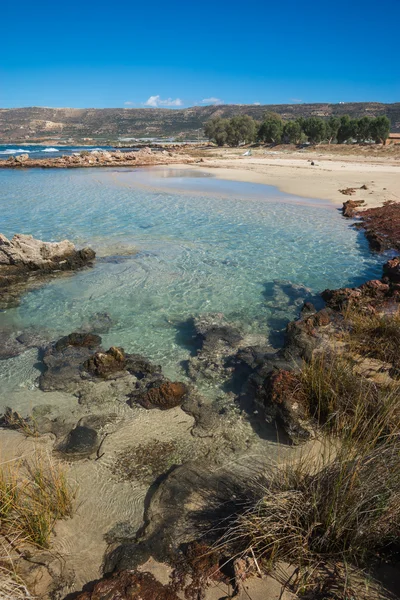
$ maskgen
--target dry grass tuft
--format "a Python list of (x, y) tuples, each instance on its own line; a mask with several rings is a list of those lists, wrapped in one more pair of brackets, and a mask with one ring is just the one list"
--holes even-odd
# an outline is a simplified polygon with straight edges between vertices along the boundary
[(389, 385), (382, 385), (366, 379), (354, 370), (354, 362), (349, 358), (335, 354), (326, 355), (321, 353), (314, 356), (310, 363), (305, 364), (299, 377), (299, 395), (310, 417), (314, 418), (325, 428), (325, 432), (330, 432), (342, 439), (350, 439), (354, 442), (368, 442), (373, 445), (384, 436), (399, 431), (400, 427), (400, 386), (396, 384)]
[(37, 456), (32, 464), (28, 466), (21, 463), (13, 463), (0, 466), (0, 533), (20, 543), (27, 542), (32, 543), (40, 547), (48, 547), (50, 535), (57, 520), (71, 515), (74, 494), (67, 482), (65, 473), (61, 467), (49, 459)]
[(349, 308), (345, 315), (347, 323), (351, 329), (346, 340), (351, 350), (359, 353), (364, 356), (375, 358), (393, 365), (392, 374), (398, 378), (400, 375), (400, 355), (398, 350), (400, 346), (400, 310), (398, 309), (392, 314), (382, 314), (367, 312), (363, 312), (354, 308)]
[[(258, 563), (268, 570), (274, 564), (281, 562), (299, 565), (303, 575), (299, 578), (296, 591), (321, 587), (326, 578), (321, 579), (322, 565), (331, 571), (335, 564), (365, 565), (371, 558), (392, 545), (398, 544), (400, 533), (400, 441), (388, 438), (385, 443), (366, 453), (361, 453), (347, 445), (338, 450), (335, 457), (326, 457), (324, 466), (317, 471), (314, 458), (306, 457), (296, 463), (277, 468), (269, 473), (264, 484), (258, 488), (259, 499), (238, 514), (218, 544), (234, 556), (255, 556)], [(338, 573), (335, 580), (338, 588), (345, 586)]]
[(24, 584), (13, 571), (11, 571), (8, 569), (0, 566), (0, 600), (33, 600), (33, 596), (29, 592)]

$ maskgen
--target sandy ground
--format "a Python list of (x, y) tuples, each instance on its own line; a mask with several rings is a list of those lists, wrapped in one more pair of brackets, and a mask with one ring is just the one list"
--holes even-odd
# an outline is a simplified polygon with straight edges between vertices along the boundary
[[(244, 156), (240, 153), (223, 149), (219, 151), (220, 157), (204, 155), (203, 160), (195, 165), (179, 165), (174, 168), (188, 168), (192, 169), (196, 166), (220, 179), (224, 179), (272, 185), (284, 192), (308, 198), (328, 200), (339, 206), (348, 198), (365, 200), (367, 207), (380, 206), (387, 200), (400, 201), (400, 165), (398, 160), (380, 157), (376, 159), (354, 156), (338, 156), (306, 152), (279, 152), (255, 151), (251, 157)], [(357, 190), (353, 196), (342, 195), (339, 190), (349, 187), (358, 188), (365, 184), (368, 190)]]

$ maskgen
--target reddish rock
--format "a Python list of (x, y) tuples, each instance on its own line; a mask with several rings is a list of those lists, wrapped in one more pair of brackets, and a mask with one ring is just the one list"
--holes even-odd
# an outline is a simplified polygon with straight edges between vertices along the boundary
[(130, 404), (138, 403), (147, 409), (157, 408), (162, 410), (166, 410), (181, 405), (188, 392), (187, 386), (181, 382), (172, 382), (168, 380), (156, 378), (158, 379), (146, 383), (144, 387), (141, 387), (130, 395)]
[(106, 378), (126, 368), (126, 358), (124, 350), (118, 347), (112, 347), (106, 352), (97, 352), (84, 363), (84, 367), (88, 372), (97, 377)]
[(132, 571), (122, 571), (115, 573), (109, 577), (105, 577), (96, 583), (92, 591), (83, 592), (77, 596), (75, 600), (180, 600), (170, 585), (164, 585), (159, 582), (149, 573), (144, 573)]
[(379, 252), (392, 249), (400, 250), (400, 203), (388, 201), (382, 206), (368, 209), (358, 214), (361, 218), (359, 226), (363, 228), (372, 249)]
[(332, 317), (331, 313), (327, 309), (323, 309), (319, 311), (314, 315), (308, 318), (307, 321), (315, 327), (327, 326), (331, 323)]
[[(349, 200), (345, 202), (344, 201), (342, 210), (343, 216), (344, 216), (348, 218), (353, 218), (357, 213), (358, 209), (362, 206), (363, 206), (364, 202), (363, 200)], [(340, 189), (341, 193), (346, 193), (346, 190), (341, 190)], [(356, 192), (352, 189), (352, 193)], [(347, 188), (348, 191), (352, 188)]]

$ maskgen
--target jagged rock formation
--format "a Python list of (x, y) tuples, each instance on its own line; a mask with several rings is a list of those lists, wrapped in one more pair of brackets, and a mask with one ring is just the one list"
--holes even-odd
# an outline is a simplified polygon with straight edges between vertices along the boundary
[(95, 252), (90, 248), (77, 249), (68, 239), (58, 243), (45, 242), (36, 239), (31, 235), (17, 234), (10, 240), (0, 233), (0, 308), (6, 308), (17, 305), (21, 294), (31, 286), (36, 285), (52, 274), (80, 269), (86, 266), (91, 266), (95, 257)]

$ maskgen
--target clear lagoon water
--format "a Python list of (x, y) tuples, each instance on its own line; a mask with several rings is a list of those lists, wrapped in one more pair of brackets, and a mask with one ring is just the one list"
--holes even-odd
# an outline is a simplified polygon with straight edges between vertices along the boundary
[[(20, 232), (48, 241), (68, 238), (79, 246), (90, 245), (99, 253), (94, 267), (50, 282), (24, 296), (19, 307), (0, 312), (0, 327), (12, 327), (19, 331), (32, 326), (48, 329), (55, 338), (78, 329), (96, 313), (109, 313), (113, 323), (111, 330), (103, 337), (103, 346), (118, 345), (130, 352), (138, 352), (163, 365), (170, 377), (179, 373), (179, 363), (190, 355), (187, 319), (203, 313), (222, 312), (228, 320), (239, 322), (249, 332), (275, 336), (297, 314), (304, 299), (325, 289), (358, 284), (369, 278), (379, 276), (383, 259), (371, 253), (363, 236), (329, 204), (287, 195), (270, 186), (216, 180), (199, 171), (154, 168), (147, 169), (0, 170), (0, 231), (8, 237)], [(7, 365), (1, 365), (0, 374), (7, 372)], [(24, 385), (24, 374), (17, 385)]]

